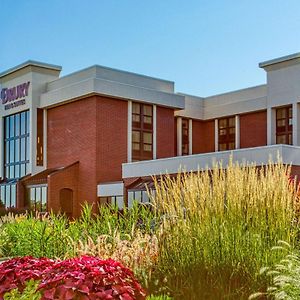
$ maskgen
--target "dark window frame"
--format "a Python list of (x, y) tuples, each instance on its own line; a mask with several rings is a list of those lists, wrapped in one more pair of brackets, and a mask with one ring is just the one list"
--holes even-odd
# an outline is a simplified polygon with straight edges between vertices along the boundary
[[(218, 119), (218, 151), (234, 150), (236, 147), (236, 131), (235, 116), (229, 116), (231, 117), (222, 118)], [(233, 124), (234, 125), (230, 125), (231, 119)], [(232, 129), (234, 129), (234, 133), (231, 133)], [(220, 125), (225, 122), (225, 125)], [(223, 133), (224, 131), (224, 134), (220, 134)]]
[[(153, 159), (153, 106), (151, 105), (133, 102), (132, 105), (132, 161), (150, 160)], [(145, 141), (144, 134), (151, 134), (151, 143)], [(138, 141), (134, 141), (134, 135), (139, 136)], [(145, 147), (150, 147), (152, 150), (145, 150)], [(146, 113), (147, 109), (150, 109), (151, 113)], [(145, 120), (151, 121), (146, 123)], [(134, 107), (139, 109), (134, 109)]]
[[(281, 108), (276, 108), (276, 144), (285, 144), (292, 145), (293, 143), (293, 123), (292, 125), (293, 120), (293, 116), (292, 105), (288, 105), (290, 106), (279, 107)], [(279, 143), (279, 138), (281, 138), (284, 137), (285, 141), (284, 143), (280, 142)], [(284, 126), (278, 126), (279, 122), (281, 122), (284, 121)], [(284, 113), (284, 117), (280, 117), (280, 113)]]

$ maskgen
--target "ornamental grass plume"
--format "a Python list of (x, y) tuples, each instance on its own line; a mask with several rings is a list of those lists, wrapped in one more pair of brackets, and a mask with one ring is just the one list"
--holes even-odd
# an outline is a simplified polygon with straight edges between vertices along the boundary
[(247, 299), (251, 291), (259, 289), (264, 282), (257, 275), (262, 265), (271, 265), (279, 259), (281, 254), (271, 251), (272, 246), (279, 240), (284, 240), (293, 245), (296, 239), (297, 229), (295, 225), (297, 192), (295, 180), (289, 180), (291, 169), (280, 162), (275, 164), (271, 163), (263, 167), (230, 162), (225, 170), (222, 164), (215, 164), (212, 170), (202, 170), (195, 173), (181, 172), (176, 178), (168, 176), (162, 180), (155, 180), (156, 196), (150, 196), (158, 212), (164, 215), (164, 233), (159, 242), (159, 248), (157, 281), (160, 282), (163, 277), (168, 277), (167, 287), (177, 298), (198, 299), (200, 294), (203, 299), (222, 299), (226, 297), (230, 299)]
[(120, 232), (116, 229), (113, 231), (110, 229), (108, 234), (98, 236), (95, 242), (90, 236), (85, 243), (84, 241), (73, 242), (73, 248), (72, 255), (78, 256), (83, 255), (91, 255), (100, 257), (103, 259), (111, 258), (122, 263), (124, 265), (132, 270), (137, 277), (144, 281), (145, 284), (150, 279), (152, 270), (155, 268), (158, 258), (158, 236), (147, 234), (135, 229), (134, 225), (130, 234), (122, 235), (122, 239)]

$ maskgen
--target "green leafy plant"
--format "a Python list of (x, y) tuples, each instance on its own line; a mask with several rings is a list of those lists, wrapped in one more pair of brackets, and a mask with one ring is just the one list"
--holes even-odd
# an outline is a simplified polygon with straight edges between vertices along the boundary
[(26, 282), (25, 289), (21, 292), (16, 288), (12, 290), (4, 295), (4, 300), (40, 300), (42, 296), (40, 291), (37, 291), (39, 285), (39, 281), (32, 280), (28, 280), (30, 281)]
[(249, 300), (261, 298), (267, 296), (271, 297), (276, 300), (285, 300), (300, 299), (300, 255), (299, 250), (292, 249), (291, 245), (283, 241), (279, 241), (277, 246), (273, 247), (272, 250), (276, 252), (281, 251), (285, 256), (282, 260), (273, 267), (265, 267), (261, 268), (260, 273), (261, 275), (265, 274), (271, 278), (271, 285), (267, 288), (266, 292), (257, 292), (253, 294), (249, 297)]

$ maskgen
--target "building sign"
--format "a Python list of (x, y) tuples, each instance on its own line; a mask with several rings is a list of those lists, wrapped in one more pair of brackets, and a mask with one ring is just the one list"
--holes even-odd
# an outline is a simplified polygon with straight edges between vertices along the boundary
[(27, 102), (26, 101), (25, 97), (28, 96), (28, 92), (30, 84), (30, 82), (28, 82), (16, 86), (11, 88), (3, 88), (1, 91), (1, 95), (0, 93), (2, 105), (4, 105), (5, 110), (11, 109), (25, 104)]

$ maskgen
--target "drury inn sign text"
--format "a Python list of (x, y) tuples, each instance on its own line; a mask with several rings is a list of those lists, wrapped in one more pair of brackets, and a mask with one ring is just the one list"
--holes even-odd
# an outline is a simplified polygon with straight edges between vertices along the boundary
[(3, 105), (5, 105), (5, 110), (13, 108), (25, 104), (25, 97), (28, 96), (28, 92), (30, 84), (29, 80), (27, 83), (23, 83), (19, 85), (15, 86), (11, 88), (3, 88), (1, 91), (1, 100)]

